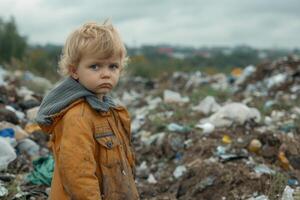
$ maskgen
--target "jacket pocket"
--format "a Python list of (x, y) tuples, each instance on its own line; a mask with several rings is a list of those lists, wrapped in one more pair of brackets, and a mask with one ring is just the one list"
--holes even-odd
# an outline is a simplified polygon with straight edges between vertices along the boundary
[(99, 145), (99, 163), (100, 165), (104, 165), (108, 167), (112, 167), (117, 164), (120, 163), (119, 148), (120, 143), (118, 139), (114, 134), (113, 132), (105, 132), (103, 133), (97, 133), (94, 135), (96, 140)]

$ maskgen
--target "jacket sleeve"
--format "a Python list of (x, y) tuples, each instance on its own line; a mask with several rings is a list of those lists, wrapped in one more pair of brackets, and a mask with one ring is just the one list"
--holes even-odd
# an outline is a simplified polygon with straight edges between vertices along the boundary
[(78, 200), (97, 200), (101, 199), (101, 196), (98, 179), (96, 175), (96, 161), (94, 156), (95, 150), (95, 141), (93, 137), (93, 130), (91, 124), (85, 119), (79, 116), (73, 115), (64, 117), (64, 125), (63, 127), (58, 160), (58, 165), (60, 176), (62, 180), (63, 186), (67, 193), (70, 195), (71, 199)]

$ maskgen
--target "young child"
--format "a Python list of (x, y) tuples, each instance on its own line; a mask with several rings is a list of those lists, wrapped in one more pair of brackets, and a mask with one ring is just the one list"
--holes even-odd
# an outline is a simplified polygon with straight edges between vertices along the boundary
[(48, 94), (42, 101), (36, 120), (42, 129), (51, 135), (50, 144), (54, 155), (55, 165), (51, 187), (50, 200), (57, 200), (129, 200), (134, 200), (139, 198), (133, 175), (134, 167), (134, 157), (132, 149), (130, 127), (130, 120), (127, 110), (123, 107), (116, 105), (108, 94), (117, 84), (127, 59), (125, 47), (116, 29), (109, 23), (100, 24), (94, 23), (86, 23), (69, 36), (65, 44), (59, 66), (61, 73), (68, 77), (52, 90)]

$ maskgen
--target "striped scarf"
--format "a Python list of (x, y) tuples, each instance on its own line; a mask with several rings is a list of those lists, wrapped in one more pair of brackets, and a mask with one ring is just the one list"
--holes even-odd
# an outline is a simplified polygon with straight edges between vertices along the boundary
[(102, 112), (100, 111), (107, 112), (110, 107), (115, 107), (116, 105), (110, 96), (104, 96), (101, 102), (98, 97), (93, 93), (88, 90), (78, 82), (72, 78), (68, 77), (58, 85), (49, 92), (44, 98), (41, 104), (35, 120), (38, 124), (51, 125), (52, 121), (51, 116), (58, 113), (72, 103), (81, 98), (85, 98), (91, 107), (97, 111)]

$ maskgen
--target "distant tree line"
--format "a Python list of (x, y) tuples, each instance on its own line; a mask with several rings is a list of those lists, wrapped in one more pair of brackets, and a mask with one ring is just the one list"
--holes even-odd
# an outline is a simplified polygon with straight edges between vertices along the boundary
[[(181, 58), (160, 52), (159, 49), (166, 46), (157, 45), (153, 46), (148, 45), (135, 48), (131, 47), (127, 47), (130, 59), (127, 71), (133, 75), (142, 76), (151, 78), (159, 76), (165, 73), (170, 73), (176, 71), (194, 71), (199, 70), (207, 73), (230, 72), (233, 67), (244, 67), (250, 64), (255, 65), (263, 61), (259, 54), (263, 51), (252, 48), (246, 46), (231, 48), (224, 47), (220, 48), (204, 48), (198, 49), (187, 47), (171, 47), (172, 50), (179, 52), (187, 56)], [(14, 18), (5, 21), (0, 18), (0, 64), (11, 70), (17, 69), (28, 70), (36, 74), (47, 78), (52, 81), (56, 81), (60, 78), (57, 72), (57, 65), (61, 51), (62, 46), (49, 44), (45, 45), (28, 45), (26, 36), (21, 36), (17, 28)], [(277, 49), (279, 50), (269, 50), (265, 51), (268, 59), (274, 59), (281, 56), (288, 55), (289, 51)], [(224, 53), (227, 49), (231, 53)], [(204, 55), (203, 52), (204, 52), (210, 55)]]
[(22, 59), (26, 50), (27, 46), (26, 37), (21, 36), (18, 32), (14, 19), (12, 18), (6, 22), (4, 21), (0, 18), (0, 63), (6, 62), (10, 62), (12, 57), (19, 59)]
[(21, 69), (22, 70), (27, 70), (38, 75), (43, 76), (53, 81), (58, 80), (59, 76), (56, 71), (57, 71), (57, 64), (58, 60), (61, 50), (61, 46), (51, 45), (50, 44), (42, 46), (38, 45), (29, 45), (27, 42), (27, 38), (19, 33), (17, 26), (13, 17), (6, 21), (0, 18), (0, 65), (2, 65), (9, 70)]

